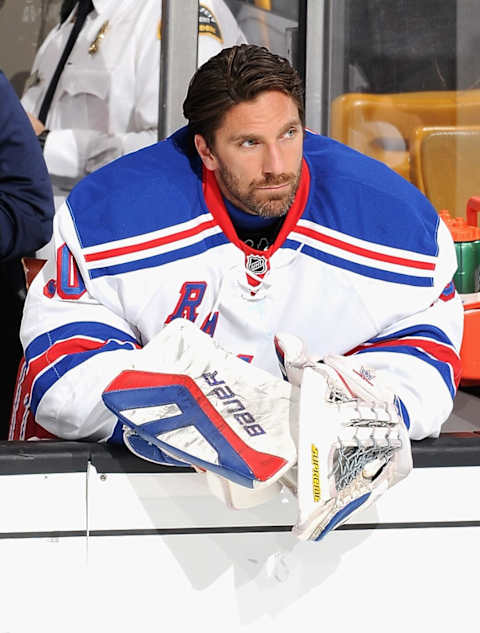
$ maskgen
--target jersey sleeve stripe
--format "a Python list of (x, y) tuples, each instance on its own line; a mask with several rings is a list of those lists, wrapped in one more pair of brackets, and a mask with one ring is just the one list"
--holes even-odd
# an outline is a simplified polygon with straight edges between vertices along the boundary
[(451, 349), (443, 345), (412, 339), (405, 339), (403, 340), (393, 341), (377, 344), (360, 349), (357, 348), (356, 354), (384, 352), (399, 353), (405, 354), (416, 357), (429, 364), (437, 370), (445, 383), (453, 400), (460, 380), (461, 368), (461, 364), (459, 356)]
[(380, 343), (380, 342), (393, 340), (404, 337), (413, 336), (416, 338), (428, 338), (434, 341), (448, 345), (453, 347), (452, 341), (449, 338), (440, 328), (427, 324), (421, 324), (395, 331), (395, 332), (387, 335), (373, 338), (369, 340), (366, 344)]
[[(32, 386), (30, 405), (31, 410), (35, 415), (40, 401), (47, 391), (61, 378), (70, 370), (85, 362), (97, 354), (112, 351), (116, 351), (122, 349), (134, 349), (132, 343), (128, 342), (121, 342), (111, 340), (93, 349), (75, 352), (70, 349), (67, 355), (61, 354), (61, 358), (55, 363), (48, 362), (49, 368), (44, 371), (41, 375), (36, 374), (36, 379), (32, 381)], [(47, 354), (49, 362), (51, 356)], [(58, 350), (56, 354), (58, 358)]]
[(349, 355), (371, 351), (397, 351), (400, 346), (407, 354), (411, 349), (422, 350), (426, 355), (423, 359), (431, 358), (440, 363), (444, 363), (448, 370), (442, 373), (442, 378), (447, 378), (446, 383), (453, 398), (461, 377), (461, 360), (452, 342), (443, 330), (433, 325), (427, 324), (418, 324), (413, 326), (401, 329), (386, 335), (373, 338), (347, 353)]
[[(26, 366), (17, 388), (18, 400), (16, 404), (17, 408), (22, 409), (29, 406), (35, 412), (38, 404), (48, 389), (69, 369), (87, 360), (95, 353), (125, 348), (133, 349), (141, 347), (134, 337), (116, 328), (96, 322), (75, 322), (52, 330), (38, 337), (28, 346), (25, 352)], [(66, 367), (69, 362), (71, 366)]]
[(395, 396), (395, 404), (402, 418), (407, 429), (410, 429), (410, 417), (408, 411), (403, 402), (398, 396)]
[(446, 286), (442, 292), (439, 297), (439, 299), (445, 302), (448, 301), (452, 300), (455, 296), (456, 294), (456, 290), (453, 281), (446, 285)]
[(28, 362), (44, 353), (52, 348), (56, 343), (68, 340), (73, 340), (78, 337), (85, 341), (89, 339), (99, 342), (103, 344), (110, 339), (114, 339), (139, 345), (136, 339), (131, 335), (114, 327), (97, 322), (91, 321), (79, 321), (61, 326), (45, 333), (34, 339), (28, 346), (25, 351), (25, 356)]

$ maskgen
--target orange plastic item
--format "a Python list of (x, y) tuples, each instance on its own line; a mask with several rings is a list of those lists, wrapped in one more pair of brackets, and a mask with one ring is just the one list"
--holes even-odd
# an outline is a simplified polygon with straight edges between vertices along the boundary
[[(438, 213), (450, 231), (455, 242), (474, 241), (480, 239), (480, 227), (476, 226), (477, 221), (476, 214), (480, 212), (480, 198), (471, 198), (469, 201), (469, 206), (467, 208), (467, 220), (462, 217), (453, 217), (448, 210), (444, 209), (440, 210)], [(471, 200), (478, 201), (470, 206), (470, 204)]]
[(464, 305), (464, 330), (462, 344), (460, 354), (462, 365), (461, 379), (460, 384), (465, 386), (480, 385), (480, 303), (478, 302), (470, 306)]

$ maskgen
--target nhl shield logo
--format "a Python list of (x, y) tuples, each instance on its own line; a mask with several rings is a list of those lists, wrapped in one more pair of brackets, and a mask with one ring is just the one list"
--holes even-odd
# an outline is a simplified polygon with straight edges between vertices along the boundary
[(262, 275), (266, 273), (268, 269), (267, 260), (264, 256), (260, 255), (248, 255), (246, 261), (246, 267), (248, 271), (254, 274), (258, 275)]

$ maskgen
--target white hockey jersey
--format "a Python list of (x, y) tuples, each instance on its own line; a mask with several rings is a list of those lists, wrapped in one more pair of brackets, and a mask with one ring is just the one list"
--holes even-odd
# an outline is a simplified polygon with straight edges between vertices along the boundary
[(276, 331), (290, 332), (303, 338), (310, 353), (320, 360), (326, 353), (347, 355), (353, 365), (373, 367), (399, 398), (412, 439), (436, 436), (450, 412), (460, 376), (459, 350), (462, 336), (463, 310), (451, 280), (457, 265), (452, 237), (429, 202), (418, 190), (388, 168), (328, 138), (306, 133), (301, 179), (296, 198), (274, 243), (265, 251), (255, 251), (238, 239), (212, 172), (202, 168), (200, 160), (186, 149), (187, 134), (184, 128), (165, 141), (122, 158), (92, 174), (76, 186), (55, 219), (56, 260), (49, 261), (34, 280), (27, 297), (21, 332), (26, 362), (21, 374), (12, 417), (11, 438), (50, 437), (104, 441), (115, 437), (116, 420), (102, 403), (101, 392), (121, 370), (130, 367), (132, 357), (167, 323), (178, 317), (188, 318), (232, 352), (270, 372), (280, 375), (273, 342)]

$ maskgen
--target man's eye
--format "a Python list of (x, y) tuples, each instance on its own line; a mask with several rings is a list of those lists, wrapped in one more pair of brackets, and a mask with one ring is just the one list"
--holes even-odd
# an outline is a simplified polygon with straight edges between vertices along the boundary
[(245, 139), (241, 144), (242, 147), (251, 147), (255, 146), (257, 142), (253, 139)]
[(285, 136), (288, 138), (290, 138), (295, 136), (297, 132), (297, 129), (292, 127), (285, 133)]

